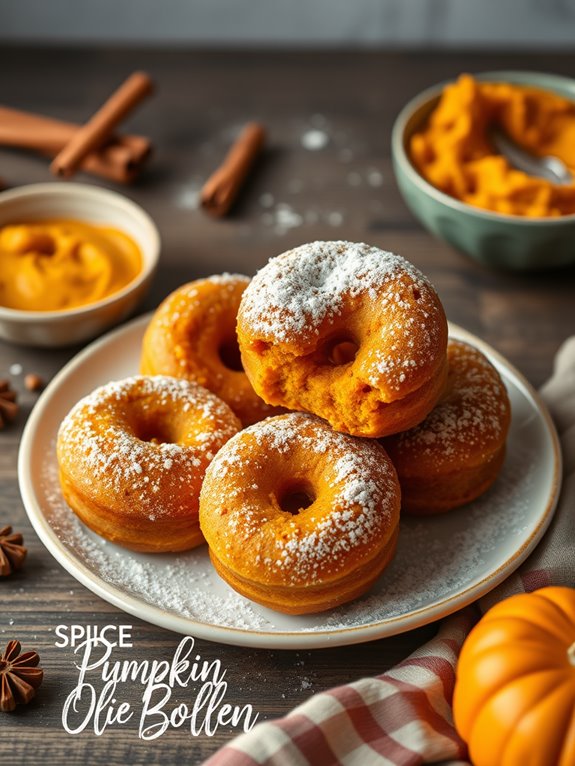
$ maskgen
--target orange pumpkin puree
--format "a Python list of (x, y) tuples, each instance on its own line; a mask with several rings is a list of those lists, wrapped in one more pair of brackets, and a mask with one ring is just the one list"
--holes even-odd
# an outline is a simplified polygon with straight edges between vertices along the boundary
[(575, 213), (575, 184), (561, 186), (529, 175), (512, 167), (502, 155), (498, 154), (490, 141), (490, 131), (496, 125), (518, 145), (536, 156), (556, 155), (575, 173), (575, 103), (548, 91), (503, 83), (478, 82), (471, 75), (462, 75), (456, 82), (445, 87), (438, 103), (423, 131), (413, 134), (410, 145), (411, 159), (420, 174), (438, 189), (460, 200), (475, 206), (500, 213), (532, 217), (555, 217)]
[(114, 228), (90, 224), (74, 220), (47, 220), (31, 223), (22, 223), (0, 227), (0, 305), (17, 310), (34, 311), (66, 310), (96, 302), (119, 291), (135, 278), (142, 268), (141, 250), (131, 237)]

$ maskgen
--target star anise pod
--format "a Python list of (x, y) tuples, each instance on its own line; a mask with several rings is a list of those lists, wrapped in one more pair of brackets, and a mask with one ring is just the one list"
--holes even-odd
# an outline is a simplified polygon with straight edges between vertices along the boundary
[(21, 533), (13, 533), (11, 525), (0, 529), (0, 576), (7, 576), (11, 574), (22, 565), (27, 554), (27, 549), (23, 544), (23, 538)]
[(16, 392), (12, 390), (8, 381), (2, 379), (0, 382), (0, 430), (8, 423), (15, 419), (19, 409), (16, 400), (17, 396)]
[(28, 703), (34, 696), (43, 679), (43, 669), (37, 667), (40, 659), (37, 652), (31, 651), (21, 654), (21, 645), (19, 641), (12, 640), (7, 645), (3, 655), (0, 655), (0, 711), (9, 712), (15, 709), (17, 703)]

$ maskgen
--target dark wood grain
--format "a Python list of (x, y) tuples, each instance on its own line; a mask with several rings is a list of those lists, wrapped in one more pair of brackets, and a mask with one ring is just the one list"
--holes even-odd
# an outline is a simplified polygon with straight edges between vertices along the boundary
[[(556, 349), (565, 337), (575, 332), (575, 268), (537, 276), (498, 273), (479, 266), (424, 232), (406, 209), (395, 187), (388, 153), (392, 121), (404, 102), (424, 87), (464, 71), (522, 68), (572, 74), (574, 56), (483, 55), (476, 53), (316, 53), (53, 50), (5, 49), (0, 52), (0, 103), (76, 121), (85, 120), (123, 78), (136, 67), (148, 70), (158, 82), (158, 96), (128, 123), (129, 129), (152, 136), (158, 151), (148, 173), (126, 193), (145, 207), (159, 224), (163, 241), (161, 269), (143, 311), (155, 306), (171, 289), (192, 278), (225, 270), (251, 274), (271, 256), (307, 240), (342, 238), (368, 241), (404, 255), (429, 275), (439, 290), (449, 318), (476, 333), (502, 352), (538, 386), (548, 376)], [(118, 650), (117, 659), (171, 659), (180, 637), (129, 617), (96, 597), (67, 574), (43, 547), (31, 529), (22, 506), (17, 485), (17, 451), (22, 428), (37, 395), (23, 391), (22, 376), (11, 377), (21, 394), (22, 412), (16, 424), (0, 434), (0, 525), (10, 523), (24, 532), (30, 555), (23, 571), (0, 583), (0, 639), (19, 638), (25, 649), (38, 648), (47, 677), (35, 702), (13, 714), (0, 716), (0, 762), (12, 764), (98, 764), (199, 763), (234, 734), (222, 728), (215, 737), (191, 737), (188, 730), (171, 730), (155, 742), (142, 742), (131, 724), (98, 737), (93, 734), (67, 735), (61, 725), (62, 703), (76, 681), (71, 649), (55, 649), (54, 629), (58, 624), (134, 625), (135, 650)], [(434, 625), (417, 631), (356, 647), (302, 652), (250, 650), (197, 641), (198, 652), (206, 659), (219, 658), (227, 669), (231, 703), (253, 705), (263, 718), (281, 715), (314, 693), (364, 675), (378, 674), (433, 635)], [(232, 217), (216, 222), (193, 208), (199, 185), (221, 158), (235, 130), (252, 118), (262, 121), (269, 129), (271, 144)], [(19, 348), (0, 342), (0, 377), (7, 376), (12, 363), (49, 379), (77, 349), (54, 352)], [(11, 185), (50, 180), (47, 162), (28, 154), (0, 151), (0, 175)], [(303, 134), (316, 126), (329, 135), (329, 144), (319, 152), (308, 151), (300, 145)], [(278, 224), (278, 202), (287, 206), (299, 224), (282, 232)]]

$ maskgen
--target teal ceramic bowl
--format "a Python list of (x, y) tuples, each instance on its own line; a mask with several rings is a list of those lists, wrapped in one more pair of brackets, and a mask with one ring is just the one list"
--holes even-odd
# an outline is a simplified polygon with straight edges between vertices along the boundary
[[(437, 104), (446, 82), (428, 89), (413, 99), (402, 109), (395, 122), (392, 134), (392, 157), (397, 183), (407, 205), (424, 226), (434, 234), (475, 259), (491, 267), (520, 271), (556, 268), (575, 262), (575, 214), (557, 218), (528, 218), (490, 212), (464, 203), (438, 190), (423, 178), (410, 161), (407, 149), (413, 133), (423, 125)], [(554, 92), (575, 101), (575, 80), (557, 75), (515, 71), (497, 71), (473, 75), (479, 80), (530, 85)]]

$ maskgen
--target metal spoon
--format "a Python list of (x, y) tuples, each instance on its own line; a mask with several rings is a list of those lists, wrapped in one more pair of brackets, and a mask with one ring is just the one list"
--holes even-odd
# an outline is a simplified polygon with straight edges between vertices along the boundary
[(531, 154), (520, 147), (499, 129), (495, 128), (490, 135), (497, 150), (515, 167), (532, 176), (543, 178), (553, 183), (561, 185), (568, 185), (573, 184), (575, 180), (572, 174), (562, 160), (555, 156), (550, 155), (539, 157)]

